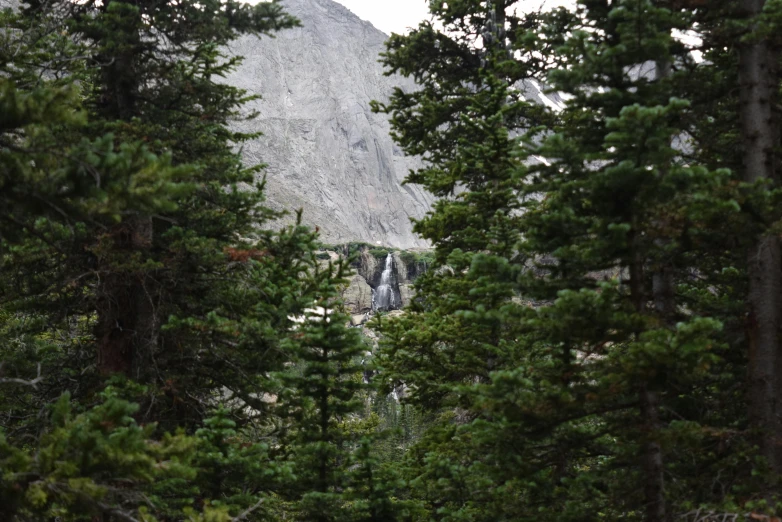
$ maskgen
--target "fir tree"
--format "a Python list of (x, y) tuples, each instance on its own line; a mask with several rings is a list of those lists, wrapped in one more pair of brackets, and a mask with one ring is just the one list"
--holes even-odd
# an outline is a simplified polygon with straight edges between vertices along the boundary
[[(458, 92), (445, 82), (436, 58), (450, 39), (446, 32), (427, 39), (429, 55), (421, 50), (425, 28), (390, 42), (387, 64), (426, 80), (439, 95), (396, 96), (389, 107), (401, 144), (421, 143), (428, 132), (455, 146), (450, 156), (430, 154), (429, 178), (410, 176), (431, 188), (460, 186), (459, 194), (440, 203), (418, 228), (438, 247), (438, 260), (450, 267), (430, 275), (419, 285), (420, 297), (410, 316), (389, 325), (383, 365), (387, 378), (411, 385), (414, 400), (443, 410), (441, 420), (408, 456), (415, 492), (441, 520), (515, 520), (542, 516), (542, 505), (559, 518), (582, 519), (586, 512), (659, 521), (699, 500), (718, 504), (731, 498), (724, 493), (711, 496), (698, 465), (688, 467), (686, 453), (711, 446), (730, 422), (711, 413), (724, 398), (713, 386), (733, 364), (720, 357), (725, 346), (721, 323), (692, 307), (698, 287), (695, 259), (711, 251), (698, 227), (737, 214), (727, 172), (690, 165), (673, 145), (684, 136), (686, 121), (694, 116), (690, 104), (674, 96), (692, 59), (671, 31), (688, 29), (688, 13), (637, 0), (615, 3), (583, 2), (576, 17), (557, 12), (544, 17), (533, 15), (514, 26), (522, 37), (499, 49), (501, 58), (475, 63), (474, 99), (494, 90), (496, 103), (465, 107), (459, 118), (407, 127), (408, 114), (438, 115), (439, 100), (458, 100)], [(571, 95), (562, 113), (543, 121), (554, 122), (540, 138), (527, 137), (516, 145), (509, 137), (525, 130), (521, 120), (500, 118), (514, 106), (502, 73), (535, 62), (519, 51), (537, 55), (549, 34), (560, 35), (548, 79), (557, 90)], [(464, 20), (484, 20), (495, 4), (435, 5), (434, 14), (451, 13)], [(478, 129), (499, 129), (501, 140), (485, 130), (482, 139), (454, 140), (462, 125)], [(690, 471), (684, 486), (667, 487), (665, 477), (673, 469)], [(463, 201), (477, 202), (470, 212), (451, 213)], [(717, 455), (719, 466), (741, 456), (741, 452)], [(701, 412), (688, 407), (695, 397), (709, 401)], [(472, 228), (468, 221), (490, 215), (494, 221)], [(543, 161), (521, 163), (535, 152)], [(452, 31), (457, 39), (478, 31)], [(491, 198), (507, 187), (504, 199)], [(498, 3), (504, 13), (512, 3)]]
[[(423, 87), (410, 93), (397, 90), (388, 105), (375, 104), (375, 109), (391, 114), (395, 137), (407, 153), (425, 157), (425, 167), (409, 175), (407, 182), (420, 184), (440, 198), (425, 218), (415, 223), (415, 230), (435, 245), (435, 262), (417, 283), (418, 298), (407, 315), (385, 332), (389, 338), (405, 337), (403, 343), (390, 342), (394, 364), (380, 363), (389, 379), (401, 379), (410, 386), (416, 399), (431, 406), (449, 400), (452, 383), (488, 379), (489, 372), (502, 366), (506, 356), (501, 345), (502, 328), (496, 318), (464, 319), (456, 311), (478, 307), (496, 309), (511, 297), (511, 287), (499, 285), (475, 292), (474, 281), (464, 275), (476, 255), (487, 251), (504, 258), (513, 257), (519, 237), (519, 211), (522, 204), (518, 196), (525, 182), (517, 170), (529, 153), (515, 146), (514, 136), (554, 119), (549, 110), (524, 100), (522, 81), (541, 77), (545, 64), (538, 53), (548, 51), (560, 41), (556, 31), (540, 32), (539, 15), (508, 16), (513, 2), (480, 2), (434, 3), (432, 12), (445, 29), (440, 31), (427, 21), (407, 36), (394, 35), (389, 41), (385, 62), (391, 72), (413, 76)], [(553, 17), (553, 24), (566, 24), (566, 17)], [(511, 60), (512, 53), (522, 53), (526, 60)], [(487, 46), (475, 45), (483, 39)]]
[(312, 521), (354, 520), (367, 522), (396, 520), (403, 510), (392, 498), (392, 492), (399, 487), (392, 472), (381, 467), (373, 443), (377, 438), (373, 421), (364, 429), (361, 416), (369, 387), (364, 381), (361, 359), (366, 353), (367, 348), (358, 330), (348, 326), (350, 318), (341, 311), (341, 304), (337, 299), (347, 268), (343, 260), (317, 269), (311, 276), (319, 288), (321, 298), (307, 314), (285, 345), (294, 357), (292, 367), (279, 376), (284, 386), (278, 406), (290, 420), (287, 435), (283, 438), (295, 478), (290, 485), (287, 493), (298, 519)]
[(341, 428), (345, 422), (362, 407), (357, 393), (364, 387), (358, 358), (363, 354), (363, 345), (356, 330), (346, 327), (347, 317), (339, 311), (334, 300), (338, 294), (338, 286), (343, 283), (345, 266), (341, 262), (336, 266), (328, 265), (322, 275), (319, 268), (313, 276), (318, 282), (322, 298), (307, 314), (296, 335), (286, 342), (287, 349), (294, 355), (295, 367), (281, 376), (286, 390), (280, 405), (288, 411), (292, 419), (290, 445), (296, 478), (292, 493), (301, 520), (325, 521), (340, 520), (348, 510), (342, 491), (347, 486), (346, 475), (351, 446), (354, 442), (350, 433)]
[(69, 394), (65, 394), (51, 407), (51, 412), (34, 449), (15, 447), (0, 433), (0, 463), (4, 472), (0, 482), (0, 513), (5, 521), (19, 522), (56, 518), (69, 521), (98, 516), (106, 520), (135, 520), (140, 508), (142, 520), (154, 521), (143, 506), (148, 502), (142, 495), (143, 488), (156, 480), (191, 479), (196, 473), (190, 462), (196, 440), (180, 435), (153, 441), (154, 424), (142, 428), (132, 419), (139, 407), (121, 399), (107, 388), (101, 404), (83, 413), (74, 413)]
[[(184, 5), (31, 3), (23, 16), (3, 14), (24, 30), (10, 34), (32, 39), (29, 28), (46, 19), (49, 37), (60, 34), (77, 41), (76, 50), (44, 38), (19, 43), (29, 67), (18, 72), (12, 59), (3, 63), (10, 71), (1, 91), (4, 115), (2, 160), (10, 167), (3, 171), (3, 279), (9, 283), (2, 292), (3, 382), (22, 383), (38, 367), (39, 377), (20, 394), (2, 393), (4, 444), (18, 468), (4, 477), (3, 494), (29, 493), (30, 500), (9, 503), (9, 517), (65, 516), (69, 519), (100, 514), (106, 519), (225, 519), (267, 516), (277, 474), (285, 474), (254, 436), (269, 428), (269, 405), (261, 398), (273, 388), (267, 374), (290, 359), (279, 345), (290, 334), (291, 322), (320, 290), (308, 275), (315, 265), (315, 235), (300, 225), (275, 233), (258, 229), (273, 214), (260, 205), (262, 185), (254, 182), (258, 167), (245, 169), (232, 145), (248, 138), (227, 129), (243, 100), (241, 91), (216, 81), (239, 60), (222, 60), (220, 46), (242, 32), (264, 32), (294, 24), (274, 3), (251, 7), (222, 3)], [(89, 437), (89, 444), (106, 446), (111, 453), (98, 471), (73, 466), (73, 462), (90, 458), (88, 448), (77, 448), (51, 464), (68, 469), (69, 490), (38, 492), (40, 485), (20, 483), (29, 473), (27, 456), (47, 449), (50, 439), (40, 439), (31, 452), (19, 448), (42, 430), (35, 413), (70, 387), (91, 423), (106, 429)], [(188, 443), (188, 461), (174, 474), (152, 457), (165, 454), (166, 429), (195, 430), (220, 401), (230, 410), (207, 422)], [(124, 441), (112, 429), (117, 414), (123, 419), (119, 429), (141, 433), (124, 456), (161, 468), (160, 472), (132, 475), (114, 446)], [(123, 390), (123, 402), (92, 408), (94, 394), (114, 371), (123, 377), (109, 380)], [(43, 45), (54, 64), (66, 63), (65, 78), (42, 86), (31, 79), (52, 74), (38, 48)], [(238, 423), (245, 441), (231, 439), (232, 423)], [(36, 480), (48, 481), (48, 470), (36, 471)], [(150, 385), (139, 387), (123, 378), (133, 377)], [(113, 479), (123, 484), (123, 491), (115, 493)], [(86, 491), (72, 491), (73, 484), (84, 484)], [(126, 399), (142, 399), (140, 407)]]
[[(227, 392), (237, 411), (261, 411), (264, 403), (253, 398), (263, 386), (265, 372), (276, 369), (287, 359), (278, 348), (289, 327), (291, 315), (299, 314), (313, 298), (302, 275), (314, 265), (314, 235), (300, 226), (275, 234), (258, 228), (276, 214), (264, 207), (258, 164), (245, 168), (234, 146), (254, 136), (233, 132), (229, 127), (246, 98), (242, 91), (220, 81), (241, 59), (222, 55), (225, 44), (242, 34), (265, 35), (297, 23), (274, 2), (250, 6), (234, 2), (198, 2), (171, 4), (155, 2), (31, 2), (24, 8), (26, 24), (49, 19), (55, 30), (78, 43), (78, 57), (65, 72), (81, 86), (88, 122), (76, 133), (53, 128), (60, 144), (76, 138), (103, 139), (104, 151), (117, 151), (129, 143), (142, 142), (150, 152), (167, 157), (177, 171), (179, 185), (163, 185), (157, 194), (146, 189), (144, 205), (118, 209), (116, 214), (79, 221), (79, 236), (65, 253), (45, 244), (18, 249), (5, 259), (20, 284), (3, 296), (4, 303), (23, 304), (47, 322), (57, 324), (56, 317), (74, 318), (82, 343), (62, 349), (63, 358), (49, 361), (61, 368), (57, 373), (93, 374), (88, 368), (96, 368), (92, 384), (85, 383), (83, 391), (90, 394), (108, 374), (118, 373), (150, 385), (142, 410), (148, 418), (164, 421), (167, 428), (188, 425), (193, 429), (214, 406), (214, 398)], [(153, 186), (165, 180), (150, 170), (134, 178)], [(41, 322), (27, 323), (27, 337), (44, 335)], [(51, 54), (69, 63), (57, 48)], [(104, 186), (109, 178), (96, 178)], [(253, 410), (238, 405), (252, 404)]]
[[(761, 452), (774, 476), (782, 475), (782, 454), (777, 435), (782, 429), (779, 404), (782, 399), (782, 384), (776, 375), (782, 364), (782, 346), (778, 335), (782, 324), (782, 270), (778, 262), (782, 249), (776, 234), (766, 232), (757, 235), (747, 250), (747, 271), (749, 286), (747, 305), (748, 310), (749, 376), (750, 419), (754, 427), (761, 432), (760, 440)], [(741, 3), (739, 9), (745, 28), (738, 45), (739, 116), (742, 148), (742, 176), (745, 183), (762, 185), (771, 190), (778, 189), (778, 159), (775, 152), (779, 145), (780, 129), (779, 116), (774, 107), (778, 101), (780, 80), (778, 38), (774, 33), (779, 27), (779, 17), (772, 14), (779, 8), (765, 1), (747, 1)]]

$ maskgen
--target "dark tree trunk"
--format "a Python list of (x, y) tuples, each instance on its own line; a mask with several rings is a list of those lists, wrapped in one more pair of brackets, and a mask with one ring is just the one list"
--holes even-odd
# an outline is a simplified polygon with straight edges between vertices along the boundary
[[(153, 243), (153, 225), (151, 217), (137, 216), (126, 220), (111, 229), (109, 236), (113, 244), (113, 254), (106, 257), (101, 268), (102, 278), (98, 290), (98, 321), (96, 332), (98, 343), (98, 368), (102, 374), (120, 373), (140, 380), (156, 347), (160, 324), (157, 308), (157, 294), (155, 282), (144, 269), (130, 270), (116, 266), (140, 251), (145, 257)], [(123, 21), (122, 34), (115, 34), (115, 38), (123, 44), (119, 53), (100, 57), (99, 61), (102, 65), (102, 97), (99, 109), (108, 121), (116, 120), (129, 121), (137, 115), (137, 94), (140, 80), (136, 70), (137, 57), (141, 44), (138, 28), (139, 20), (129, 18)], [(109, 2), (105, 2), (104, 9), (108, 7)]]
[[(780, 405), (780, 391), (782, 387), (778, 373), (782, 370), (779, 335), (782, 322), (782, 266), (780, 256), (780, 241), (770, 233), (761, 235), (750, 247), (748, 254), (749, 295), (748, 300), (749, 382), (749, 414), (752, 425), (759, 431), (761, 451), (774, 473), (782, 473), (782, 446), (780, 439), (782, 428)], [(740, 117), (743, 146), (744, 180), (751, 183), (761, 180), (776, 181), (774, 148), (779, 145), (778, 122), (773, 109), (778, 85), (778, 56), (767, 40), (750, 38), (739, 48)], [(742, 0), (741, 6), (750, 21), (759, 15), (763, 8), (764, 0)]]
[[(640, 411), (642, 422), (642, 431), (646, 439), (643, 444), (643, 466), (645, 478), (644, 493), (646, 518), (647, 522), (662, 522), (666, 520), (667, 514), (664, 473), (664, 456), (657, 435), (661, 427), (659, 415), (659, 393), (650, 388), (648, 384), (643, 384), (639, 392)], [(654, 312), (662, 318), (664, 324), (669, 324), (674, 312), (675, 302), (673, 269), (665, 251), (670, 241), (665, 238), (658, 238), (655, 242), (658, 257), (655, 261), (652, 273), (652, 293)], [(657, 81), (663, 80), (671, 75), (671, 63), (666, 60), (656, 63), (655, 74)], [(636, 302), (636, 307), (640, 312), (647, 304), (643, 302)], [(657, 225), (660, 230), (665, 230), (666, 225), (661, 218)], [(667, 176), (667, 169), (662, 167), (660, 176)]]
[[(675, 306), (674, 269), (666, 251), (671, 242), (669, 238), (663, 236), (669, 225), (663, 215), (657, 223), (660, 236), (655, 242), (658, 252), (658, 256), (652, 277), (652, 289), (655, 312), (663, 319), (665, 324), (672, 325)], [(672, 70), (671, 62), (667, 60), (661, 60), (656, 63), (655, 70), (655, 76), (658, 81), (662, 81), (670, 77)], [(661, 168), (660, 176), (664, 178), (669, 174), (669, 168)]]
[(645, 477), (645, 483), (644, 487), (646, 522), (664, 522), (666, 518), (666, 510), (664, 472), (664, 462), (662, 448), (657, 439), (656, 432), (660, 429), (659, 408), (659, 400), (657, 392), (649, 390), (647, 385), (643, 385), (639, 393), (641, 418), (642, 418), (644, 435), (647, 439), (643, 444), (643, 466)]
[[(157, 296), (150, 279), (141, 271), (137, 272), (115, 267), (109, 258), (103, 271), (104, 275), (98, 287), (98, 321), (96, 329), (96, 336), (98, 343), (98, 370), (104, 374), (121, 373), (139, 380), (157, 343), (159, 324), (156, 304)], [(150, 248), (152, 237), (152, 224), (149, 218), (131, 219), (114, 229), (111, 235), (113, 255), (131, 255), (135, 252), (144, 252)]]
[[(659, 400), (658, 393), (649, 387), (648, 383), (642, 383), (638, 389), (640, 412), (639, 422), (643, 439), (641, 445), (641, 456), (644, 485), (645, 517), (646, 522), (664, 522), (666, 518), (666, 509), (663, 454), (661, 445), (657, 439), (657, 434), (660, 428), (659, 411)], [(634, 231), (631, 243), (633, 251), (630, 268), (630, 288), (633, 305), (637, 312), (643, 314), (647, 313), (647, 297), (644, 287), (646, 259), (641, 254), (641, 245), (638, 233)], [(668, 278), (662, 272), (652, 272), (653, 281), (668, 282)], [(658, 299), (653, 287), (653, 296), (656, 303)]]

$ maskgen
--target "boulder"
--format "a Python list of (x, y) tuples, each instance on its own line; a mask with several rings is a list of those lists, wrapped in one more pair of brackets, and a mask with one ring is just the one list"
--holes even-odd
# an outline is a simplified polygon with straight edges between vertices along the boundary
[(354, 326), (359, 326), (365, 323), (368, 319), (368, 314), (361, 314), (359, 315), (352, 315), (351, 318), (351, 325)]
[(351, 278), (349, 283), (342, 292), (342, 300), (348, 312), (352, 314), (362, 314), (371, 311), (372, 307), (372, 289), (361, 275), (357, 274)]
[(404, 307), (411, 303), (412, 300), (415, 296), (415, 292), (414, 288), (412, 284), (400, 284), (399, 287), (400, 294), (402, 306)]

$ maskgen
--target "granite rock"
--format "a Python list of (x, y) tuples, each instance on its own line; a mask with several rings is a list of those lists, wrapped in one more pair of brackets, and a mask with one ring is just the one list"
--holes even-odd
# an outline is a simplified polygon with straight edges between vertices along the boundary
[(244, 36), (231, 45), (230, 52), (245, 57), (244, 63), (225, 80), (253, 94), (263, 95), (263, 99), (250, 102), (244, 110), (260, 114), (255, 120), (236, 124), (239, 131), (262, 131), (263, 136), (244, 145), (243, 156), (248, 164), (267, 163), (267, 200), (272, 208), (293, 211), (302, 207), (304, 223), (320, 228), (322, 241), (333, 244), (360, 241), (399, 248), (426, 247), (425, 241), (413, 233), (410, 218), (421, 218), (429, 208), (433, 198), (419, 186), (401, 185), (409, 170), (420, 167), (420, 159), (405, 156), (389, 135), (390, 126), (385, 115), (372, 114), (370, 100), (387, 100), (395, 87), (415, 89), (412, 79), (385, 76), (383, 65), (378, 62), (387, 36), (333, 0), (282, 0), (286, 10), (301, 20), (302, 27), (277, 33), (274, 38)]
[(351, 313), (356, 314), (360, 314), (372, 311), (372, 289), (363, 277), (356, 273), (351, 279), (348, 285), (344, 289), (342, 293), (342, 300), (347, 310)]

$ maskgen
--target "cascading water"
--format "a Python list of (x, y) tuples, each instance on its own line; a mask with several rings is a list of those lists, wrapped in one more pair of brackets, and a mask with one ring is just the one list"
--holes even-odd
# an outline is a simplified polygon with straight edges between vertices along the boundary
[(373, 310), (390, 310), (398, 307), (395, 294), (393, 288), (393, 256), (390, 252), (387, 256), (384, 269), (382, 273), (380, 283), (377, 288), (373, 293)]

